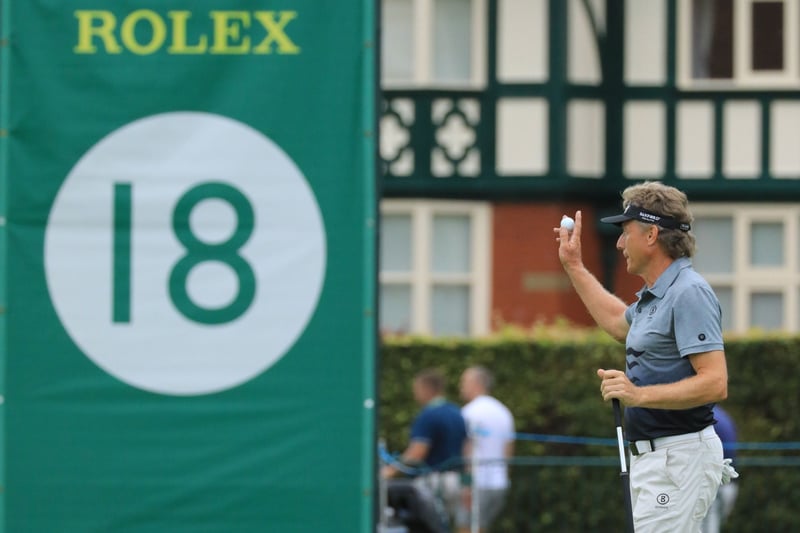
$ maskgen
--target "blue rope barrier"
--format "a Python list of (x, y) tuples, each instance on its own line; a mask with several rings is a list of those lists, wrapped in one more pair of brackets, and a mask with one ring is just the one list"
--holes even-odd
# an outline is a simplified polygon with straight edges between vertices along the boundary
[(557, 443), (564, 444), (587, 445), (612, 446), (617, 446), (617, 442), (615, 439), (590, 437), (581, 437), (562, 435), (546, 434), (518, 433), (513, 435), (514, 440), (518, 440), (546, 443)]
[(745, 442), (726, 444), (725, 447), (741, 450), (800, 450), (800, 442), (795, 441), (793, 442)]
[[(606, 438), (575, 436), (552, 434), (522, 433), (515, 433), (510, 436), (515, 440), (535, 442), (549, 444), (562, 444), (617, 447), (617, 439)], [(738, 450), (781, 451), (791, 451), (800, 450), (800, 441), (788, 441), (786, 442), (742, 442), (726, 444), (726, 448)], [(400, 462), (383, 450), (386, 455), (380, 455), (383, 461), (394, 466), (404, 473), (420, 473), (431, 470), (410, 467)], [(477, 431), (476, 435), (485, 436), (489, 434), (484, 431)]]
[[(545, 443), (557, 443), (583, 445), (617, 446), (617, 442), (615, 439), (561, 435), (524, 433), (517, 433), (511, 436), (516, 440), (521, 440)], [(742, 450), (780, 451), (795, 450), (800, 450), (800, 441), (788, 441), (786, 442), (742, 442), (726, 444), (727, 448)]]

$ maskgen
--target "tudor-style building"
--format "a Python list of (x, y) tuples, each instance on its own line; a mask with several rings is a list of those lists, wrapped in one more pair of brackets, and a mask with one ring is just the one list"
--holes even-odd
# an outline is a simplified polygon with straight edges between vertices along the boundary
[(620, 190), (639, 180), (660, 180), (686, 191), (692, 203), (699, 248), (694, 265), (711, 282), (722, 304), (725, 330), (738, 331), (756, 328), (800, 331), (800, 1), (786, 0), (382, 0), (382, 109), (380, 153), (384, 163), (381, 246), (381, 329), (437, 335), (481, 335), (504, 323), (526, 325), (563, 316), (581, 324), (591, 322), (561, 269), (552, 232), (564, 212), (584, 211), (584, 255), (587, 266), (622, 298), (631, 301), (642, 280), (627, 274), (614, 246), (618, 229), (597, 223), (602, 213), (618, 209)]

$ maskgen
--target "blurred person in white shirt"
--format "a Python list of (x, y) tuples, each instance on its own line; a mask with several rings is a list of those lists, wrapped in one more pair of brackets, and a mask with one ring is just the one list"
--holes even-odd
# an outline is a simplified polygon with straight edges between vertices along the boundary
[[(504, 404), (490, 395), (493, 385), (493, 376), (485, 367), (473, 366), (465, 370), (461, 377), (460, 390), (462, 399), (468, 403), (462, 408), (462, 415), (465, 419), (470, 440), (468, 448), (469, 457), (465, 457), (468, 474), (464, 480), (464, 496), (462, 505), (457, 515), (457, 525), (461, 533), (471, 532), (472, 518), (477, 518), (480, 533), (486, 532), (502, 511), (509, 487), (507, 460), (513, 456), (514, 438), (514, 422), (512, 414)], [(474, 497), (477, 517), (472, 517)], [(476, 464), (474, 471), (469, 468), (472, 462)]]

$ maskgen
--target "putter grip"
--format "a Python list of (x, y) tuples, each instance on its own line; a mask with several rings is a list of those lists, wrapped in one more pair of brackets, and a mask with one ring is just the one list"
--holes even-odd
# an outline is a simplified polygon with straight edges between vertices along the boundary
[(621, 407), (619, 399), (612, 399), (613, 410), (614, 414), (615, 424), (619, 428), (622, 424)]

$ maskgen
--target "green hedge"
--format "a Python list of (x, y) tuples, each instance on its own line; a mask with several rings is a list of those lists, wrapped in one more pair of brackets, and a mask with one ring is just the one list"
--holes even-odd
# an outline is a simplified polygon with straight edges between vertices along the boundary
[[(511, 331), (483, 340), (437, 340), (414, 338), (384, 339), (381, 356), (379, 433), (391, 451), (401, 451), (407, 443), (409, 425), (418, 411), (411, 395), (410, 384), (414, 373), (426, 367), (443, 369), (449, 380), (448, 397), (458, 401), (458, 378), (465, 367), (478, 363), (491, 369), (497, 378), (495, 393), (513, 412), (518, 432), (607, 438), (615, 439), (612, 409), (600, 397), (596, 368), (622, 368), (625, 348), (602, 333), (561, 326), (524, 334)], [(516, 446), (516, 456), (536, 465), (515, 465), (511, 469), (513, 490), (505, 514), (495, 531), (519, 533), (529, 531), (623, 531), (616, 447), (520, 442)], [(800, 337), (774, 337), (726, 338), (726, 351), (729, 373), (729, 397), (723, 405), (736, 421), (742, 442), (800, 441)], [(791, 466), (799, 453), (792, 451), (740, 451), (740, 494), (727, 532), (800, 531), (800, 466)], [(548, 465), (551, 455), (570, 466)]]

